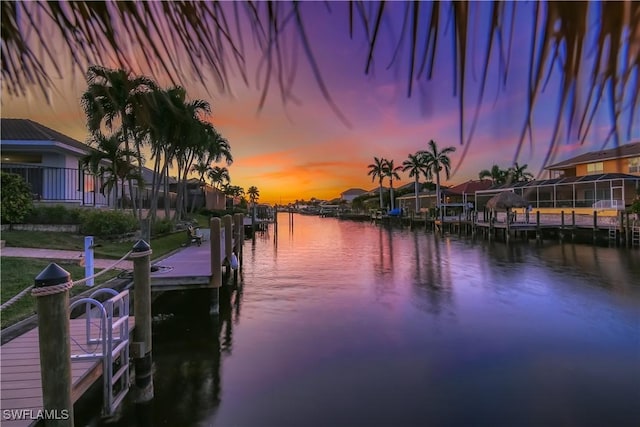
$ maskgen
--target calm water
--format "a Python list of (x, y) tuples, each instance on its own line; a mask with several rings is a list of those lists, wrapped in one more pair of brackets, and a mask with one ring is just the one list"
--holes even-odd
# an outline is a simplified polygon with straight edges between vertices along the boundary
[(118, 425), (217, 426), (366, 426), (584, 425), (640, 426), (640, 252), (580, 245), (487, 242), (466, 240), (326, 218), (296, 216), (293, 234), (288, 231), (286, 214), (281, 214), (279, 240), (275, 246), (272, 231), (246, 243), (241, 290), (225, 292), (219, 324), (207, 318), (202, 295), (194, 298), (175, 294), (155, 304), (159, 320), (154, 323), (155, 402), (147, 415), (127, 404)]

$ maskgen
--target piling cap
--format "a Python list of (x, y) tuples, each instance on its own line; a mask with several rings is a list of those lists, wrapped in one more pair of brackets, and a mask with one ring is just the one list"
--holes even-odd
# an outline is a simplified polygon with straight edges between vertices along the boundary
[(34, 287), (37, 288), (52, 286), (61, 284), (69, 282), (71, 280), (70, 273), (55, 263), (50, 263), (45, 269), (41, 271), (35, 279), (34, 283)]
[(150, 246), (146, 241), (142, 240), (138, 240), (138, 241), (133, 247), (132, 251), (135, 252), (145, 252), (149, 250), (150, 250)]

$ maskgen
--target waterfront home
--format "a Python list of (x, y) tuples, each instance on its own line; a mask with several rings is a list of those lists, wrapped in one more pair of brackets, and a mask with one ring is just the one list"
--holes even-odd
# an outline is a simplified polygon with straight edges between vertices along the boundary
[(351, 188), (341, 193), (340, 194), (340, 199), (343, 201), (347, 202), (351, 202), (357, 197), (367, 193), (367, 190), (365, 190), (358, 188)]
[(1, 169), (5, 172), (21, 175), (30, 186), (34, 199), (45, 202), (69, 203), (90, 206), (114, 206), (115, 202), (109, 193), (103, 194), (99, 191), (102, 184), (101, 179), (82, 168), (81, 159), (90, 153), (93, 149), (87, 145), (63, 134), (31, 120), (2, 118), (0, 128)]
[(586, 153), (549, 166), (545, 169), (550, 170), (552, 178), (496, 186), (476, 192), (475, 202), (478, 209), (482, 210), (490, 198), (502, 191), (512, 191), (529, 201), (532, 207), (543, 213), (557, 213), (570, 210), (585, 213), (592, 213), (595, 209), (602, 216), (616, 216), (618, 212), (630, 205), (640, 192), (640, 142), (635, 142), (611, 149)]
[[(41, 124), (28, 119), (16, 119), (2, 118), (0, 127), (1, 171), (18, 174), (30, 185), (34, 200), (43, 203), (67, 204), (96, 207), (115, 207), (116, 203), (120, 204), (122, 195), (118, 192), (119, 201), (115, 200), (115, 191), (103, 187), (103, 178), (88, 171), (82, 164), (82, 158), (97, 150), (87, 145)], [(151, 186), (155, 172), (143, 166), (142, 171), (143, 185), (139, 186), (137, 182), (132, 183), (134, 197), (138, 197), (138, 191), (142, 192), (142, 208), (150, 208)], [(168, 191), (167, 202), (174, 207), (176, 194)], [(128, 183), (125, 183), (125, 206), (130, 205)], [(165, 202), (164, 191), (159, 192), (159, 207), (163, 207)], [(169, 177), (167, 181), (169, 185), (175, 185), (176, 179)], [(155, 179), (163, 184), (164, 177), (158, 174)], [(101, 164), (108, 166), (110, 162), (104, 159)]]

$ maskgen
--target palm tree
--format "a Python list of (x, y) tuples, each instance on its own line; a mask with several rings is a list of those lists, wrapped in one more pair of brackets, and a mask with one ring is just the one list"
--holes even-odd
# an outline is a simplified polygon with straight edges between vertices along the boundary
[(494, 184), (505, 184), (507, 177), (507, 171), (503, 170), (499, 166), (494, 164), (490, 170), (484, 169), (479, 172), (479, 179), (483, 179), (487, 178), (491, 179)]
[(215, 166), (208, 171), (208, 177), (211, 181), (213, 186), (218, 189), (226, 183), (230, 183), (230, 177), (228, 169), (225, 167), (221, 167)]
[(529, 165), (525, 164), (520, 167), (516, 161), (513, 166), (507, 171), (507, 181), (510, 183), (527, 182), (533, 179), (533, 175), (525, 170)]
[[(90, 139), (89, 144), (97, 148), (81, 159), (83, 166), (93, 174), (99, 176), (102, 182), (100, 189), (101, 194), (105, 194), (105, 190), (109, 193), (113, 188), (116, 207), (124, 208), (124, 183), (128, 180), (137, 179), (140, 184), (141, 178), (135, 171), (135, 167), (127, 160), (136, 153), (125, 150), (121, 147), (121, 135), (119, 132), (106, 137), (99, 133), (93, 134)], [(120, 202), (118, 205), (118, 185), (121, 185), (120, 198)]]
[(259, 191), (257, 187), (253, 186), (251, 186), (247, 191), (247, 195), (249, 195), (250, 201), (254, 207), (259, 197)]
[[(110, 134), (118, 133), (123, 144), (127, 163), (136, 163), (138, 168), (138, 175), (142, 176), (143, 158), (141, 152), (142, 141), (140, 132), (136, 132), (137, 122), (137, 117), (145, 114), (144, 109), (145, 103), (141, 101), (144, 94), (157, 89), (157, 84), (150, 78), (143, 76), (135, 76), (122, 69), (111, 69), (95, 65), (89, 67), (86, 77), (88, 86), (81, 98), (81, 103), (87, 119), (87, 127), (92, 134), (101, 133), (104, 127)], [(138, 201), (137, 206), (132, 183), (132, 179), (128, 178), (129, 191), (131, 198), (134, 215), (141, 219), (141, 211), (137, 207), (141, 208), (142, 189), (138, 187)]]
[(415, 213), (419, 212), (420, 207), (419, 198), (419, 180), (421, 175), (424, 175), (426, 179), (431, 179), (431, 173), (427, 166), (423, 155), (419, 153), (409, 154), (407, 160), (403, 161), (402, 168), (403, 172), (409, 171), (409, 177), (413, 177), (415, 181), (415, 185), (414, 189), (415, 193)]
[(395, 205), (393, 183), (394, 178), (399, 180), (400, 176), (398, 175), (398, 171), (402, 170), (402, 166), (395, 166), (393, 160), (385, 160), (385, 175), (389, 178), (390, 182), (390, 200), (391, 210), (395, 209)]
[(436, 178), (436, 208), (438, 209), (441, 220), (443, 216), (443, 212), (440, 208), (441, 203), (440, 186), (440, 173), (444, 168), (447, 180), (450, 176), (450, 159), (448, 155), (456, 151), (456, 147), (446, 147), (440, 151), (437, 146), (436, 142), (434, 140), (430, 140), (428, 144), (428, 149), (422, 152), (424, 155), (427, 168)]
[(386, 159), (374, 157), (374, 163), (368, 165), (369, 170), (368, 175), (372, 175), (372, 181), (375, 181), (376, 178), (378, 178), (379, 184), (380, 209), (383, 209), (383, 194), (382, 196), (383, 182), (384, 178), (387, 176), (385, 172), (386, 163)]

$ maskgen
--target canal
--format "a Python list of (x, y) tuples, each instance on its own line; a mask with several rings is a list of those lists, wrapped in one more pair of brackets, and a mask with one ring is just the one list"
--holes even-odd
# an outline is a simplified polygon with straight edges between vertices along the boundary
[(155, 399), (148, 411), (136, 410), (128, 401), (113, 426), (441, 426), (640, 425), (640, 251), (583, 245), (525, 242), (505, 243), (461, 238), (312, 216), (295, 216), (293, 233), (287, 228), (287, 214), (281, 214), (277, 245), (272, 230), (247, 241), (240, 288), (224, 291), (219, 321), (208, 318), (202, 295), (166, 294), (156, 302), (154, 327)]

